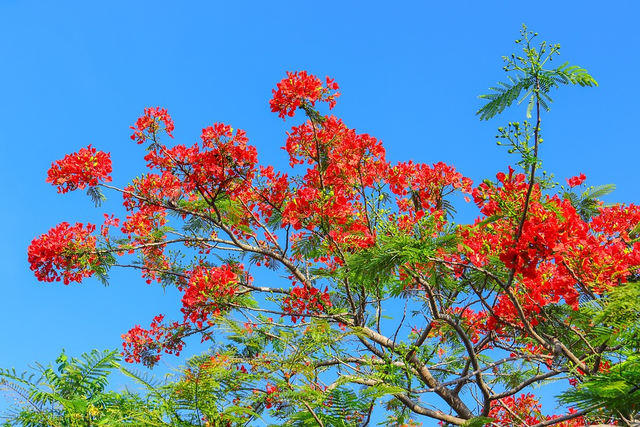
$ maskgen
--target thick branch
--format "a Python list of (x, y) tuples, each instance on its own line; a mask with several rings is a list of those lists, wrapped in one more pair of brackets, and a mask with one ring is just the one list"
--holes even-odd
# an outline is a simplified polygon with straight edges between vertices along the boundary
[(530, 427), (543, 427), (553, 425), (558, 423), (564, 421), (576, 418), (587, 414), (598, 408), (598, 406), (592, 406), (585, 409), (569, 414), (553, 419), (543, 421)]
[[(435, 391), (461, 418), (466, 419), (473, 418), (473, 414), (462, 400), (457, 396), (452, 393), (450, 389), (446, 388), (440, 388), (441, 384), (433, 376), (429, 370), (414, 354), (407, 360), (416, 370), (421, 380), (431, 388), (435, 389)], [(373, 341), (390, 350), (399, 355), (404, 356), (401, 352), (397, 350), (395, 345), (392, 340), (367, 327), (358, 328)]]
[[(435, 411), (424, 407), (413, 401), (408, 395), (401, 393), (397, 393), (392, 395), (405, 405), (410, 410), (415, 413), (426, 416), (453, 424), (460, 425), (464, 423), (466, 419), (461, 418), (446, 414), (440, 411)], [(369, 379), (352, 376), (342, 376), (341, 379), (354, 383), (370, 386), (375, 386), (383, 382), (382, 380)], [(338, 386), (338, 382), (335, 382), (326, 389), (331, 390)]]
[(460, 338), (461, 339), (469, 357), (472, 365), (476, 373), (476, 382), (484, 398), (484, 402), (483, 406), (488, 414), (488, 410), (490, 399), (490, 391), (483, 379), (475, 352), (475, 349), (468, 336), (459, 324), (448, 315), (440, 311), (436, 305), (435, 298), (433, 291), (427, 282), (417, 277), (418, 282), (423, 286), (428, 297), (428, 301), (432, 314), (435, 319), (443, 320), (453, 327)]
[(524, 381), (517, 386), (511, 389), (501, 393), (491, 396), (491, 400), (496, 400), (513, 395), (523, 389), (532, 384), (552, 377), (561, 373), (568, 372), (569, 369), (564, 368), (557, 370), (553, 370), (547, 373), (539, 375), (532, 377), (525, 381)]

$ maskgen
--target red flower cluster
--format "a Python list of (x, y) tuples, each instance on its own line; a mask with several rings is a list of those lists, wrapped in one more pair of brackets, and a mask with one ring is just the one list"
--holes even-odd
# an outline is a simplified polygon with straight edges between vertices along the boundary
[(293, 129), (288, 135), (285, 148), (289, 155), (291, 165), (306, 164), (313, 165), (302, 178), (300, 184), (285, 205), (282, 214), (282, 225), (290, 225), (296, 230), (302, 230), (299, 235), (300, 239), (324, 226), (330, 228), (329, 238), (326, 243), (331, 254), (341, 251), (337, 248), (365, 248), (373, 244), (374, 231), (368, 218), (368, 208), (365, 203), (366, 193), (381, 186), (388, 170), (388, 164), (385, 159), (385, 152), (380, 141), (366, 134), (358, 134), (331, 115), (324, 118), (320, 124), (309, 121)]
[(413, 228), (421, 219), (430, 214), (435, 221), (435, 230), (441, 230), (446, 224), (446, 218), (444, 214), (444, 198), (458, 190), (464, 193), (470, 193), (473, 182), (470, 178), (465, 177), (452, 166), (440, 162), (430, 166), (426, 164), (416, 164), (410, 161), (405, 163), (401, 163), (390, 169), (386, 177), (389, 184), (389, 188), (397, 197), (396, 201), (400, 215), (394, 216), (394, 220), (398, 223), (399, 229), (408, 234), (413, 234)]
[(166, 237), (164, 233), (157, 232), (167, 223), (166, 199), (172, 199), (180, 193), (180, 185), (176, 177), (166, 172), (161, 176), (154, 174), (148, 174), (133, 180), (132, 184), (126, 187), (123, 193), (124, 205), (127, 210), (131, 212), (121, 224), (121, 231), (126, 234), (130, 242), (129, 252), (133, 253), (135, 247), (143, 257), (143, 276), (149, 284), (154, 280), (161, 280), (156, 272), (170, 269), (169, 262), (164, 253), (165, 245), (160, 242)]
[(304, 71), (298, 72), (287, 72), (287, 77), (277, 84), (277, 90), (272, 89), (273, 97), (270, 103), (271, 111), (278, 113), (279, 117), (284, 119), (287, 115), (291, 117), (295, 114), (295, 110), (303, 103), (307, 103), (314, 107), (317, 101), (324, 102), (328, 102), (330, 109), (334, 107), (336, 103), (336, 98), (340, 96), (340, 93), (331, 93), (339, 89), (338, 85), (334, 80), (326, 77), (326, 87), (319, 78)]
[[(640, 222), (640, 210), (634, 206), (605, 208), (588, 223), (581, 218), (569, 201), (542, 195), (536, 183), (533, 188), (526, 217), (522, 223), (522, 212), (529, 184), (523, 174), (517, 174), (511, 169), (508, 174), (498, 173), (498, 186), (484, 182), (473, 191), (473, 197), (485, 217), (477, 219), (475, 226), (464, 229), (461, 234), (465, 243), (459, 247), (465, 256), (461, 259), (478, 267), (483, 267), (496, 257), (502, 261), (506, 269), (514, 269), (518, 279), (514, 284), (514, 290), (533, 325), (538, 323), (536, 316), (544, 306), (557, 303), (562, 299), (577, 310), (579, 296), (578, 283), (597, 293), (626, 282), (628, 276), (640, 266), (640, 244), (632, 242), (627, 233)], [(504, 294), (499, 296), (494, 308), (495, 317), (489, 319), (489, 326), (494, 327), (498, 319), (518, 324), (516, 310), (509, 298)]]
[(110, 226), (119, 227), (121, 221), (112, 214), (110, 217), (107, 213), (103, 214), (103, 215), (105, 219), (104, 223), (101, 225), (101, 229), (100, 233), (105, 239), (109, 239), (109, 230)]
[(575, 176), (569, 179), (566, 179), (568, 186), (572, 188), (581, 185), (586, 179), (585, 173), (581, 173), (579, 176)]
[(286, 314), (291, 314), (291, 319), (295, 324), (298, 318), (306, 314), (316, 314), (325, 313), (327, 309), (332, 306), (329, 292), (327, 287), (323, 292), (312, 286), (295, 286), (291, 291), (289, 295), (282, 300), (283, 310)]
[(145, 108), (144, 115), (139, 118), (134, 126), (129, 127), (135, 131), (131, 136), (131, 140), (137, 140), (137, 144), (141, 144), (148, 139), (152, 139), (155, 143), (156, 135), (163, 130), (173, 139), (172, 131), (174, 130), (174, 125), (172, 120), (166, 109), (158, 107), (153, 108)]
[(202, 130), (202, 145), (195, 144), (190, 147), (179, 145), (169, 148), (159, 145), (152, 146), (150, 151), (145, 158), (150, 168), (156, 168), (164, 174), (171, 173), (180, 178), (181, 191), (184, 195), (195, 191), (209, 199), (213, 200), (223, 191), (232, 197), (236, 197), (246, 191), (251, 185), (256, 172), (257, 154), (255, 147), (248, 144), (248, 139), (244, 130), (238, 129), (234, 132), (231, 126), (219, 122)]
[(260, 215), (267, 219), (271, 218), (275, 210), (280, 211), (289, 197), (289, 178), (287, 174), (283, 174), (279, 172), (274, 172), (273, 166), (264, 167), (260, 166), (259, 176), (263, 181), (260, 186), (260, 197), (256, 204)]
[(280, 395), (280, 391), (277, 385), (272, 385), (271, 383), (267, 383), (265, 389), (265, 404), (266, 408), (270, 408), (275, 405), (279, 407), (282, 403), (279, 396)]
[(223, 265), (219, 267), (198, 267), (190, 272), (188, 272), (189, 282), (187, 286), (183, 289), (184, 293), (182, 299), (184, 320), (196, 324), (198, 328), (202, 328), (205, 323), (211, 323), (209, 316), (219, 316), (223, 310), (227, 309), (226, 303), (231, 302), (239, 289), (239, 277), (237, 272), (243, 268), (240, 266), (235, 266)]
[(460, 319), (459, 322), (465, 329), (472, 343), (477, 344), (480, 339), (480, 334), (488, 332), (485, 326), (488, 315), (485, 311), (481, 311), (477, 312), (469, 308), (456, 307), (452, 309), (450, 307), (447, 311), (453, 314), (456, 318)]
[(473, 181), (456, 171), (455, 167), (439, 162), (431, 166), (424, 164), (415, 164), (411, 161), (404, 163), (400, 163), (390, 171), (389, 182), (391, 191), (398, 196), (404, 196), (413, 191), (419, 199), (420, 208), (429, 211), (440, 209), (439, 205), (445, 195), (455, 190), (460, 189), (464, 193), (470, 193)]
[(31, 268), (38, 280), (48, 282), (58, 281), (62, 280), (66, 286), (72, 281), (81, 282), (83, 278), (93, 275), (97, 260), (96, 250), (96, 237), (91, 235), (96, 229), (95, 225), (89, 223), (85, 228), (81, 222), (71, 226), (66, 222), (62, 222), (47, 233), (33, 240), (28, 249), (28, 260)]
[(127, 363), (143, 363), (145, 366), (152, 367), (157, 364), (161, 357), (162, 352), (169, 354), (179, 355), (183, 348), (184, 344), (180, 332), (185, 328), (177, 322), (170, 325), (163, 325), (164, 315), (159, 315), (154, 317), (149, 329), (144, 329), (137, 325), (127, 333), (122, 335), (123, 340), (123, 354)]
[(109, 175), (112, 171), (112, 166), (109, 153), (98, 151), (90, 145), (86, 148), (82, 148), (77, 152), (66, 156), (61, 160), (54, 162), (48, 172), (47, 182), (52, 184), (58, 186), (58, 193), (64, 193), (78, 189), (83, 189), (87, 186), (94, 187), (100, 182), (109, 182), (113, 179)]

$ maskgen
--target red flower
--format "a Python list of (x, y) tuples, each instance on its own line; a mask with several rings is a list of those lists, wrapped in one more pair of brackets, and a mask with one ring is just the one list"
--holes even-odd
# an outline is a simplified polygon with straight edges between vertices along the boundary
[[(494, 419), (492, 424), (503, 427), (510, 427), (516, 425), (531, 425), (561, 417), (558, 415), (546, 416), (541, 413), (541, 406), (538, 400), (532, 395), (528, 393), (517, 397), (509, 396), (493, 402), (488, 416)], [(578, 417), (555, 425), (563, 427), (577, 427), (586, 425), (583, 417)], [(569, 414), (577, 412), (572, 408), (568, 408)]]
[(307, 314), (317, 314), (326, 312), (326, 309), (332, 306), (329, 292), (327, 287), (323, 292), (312, 286), (297, 286), (291, 289), (290, 295), (286, 297), (282, 300), (283, 304), (283, 311), (291, 315), (292, 322), (296, 323), (299, 316)]
[(287, 72), (287, 77), (277, 84), (277, 90), (272, 90), (273, 97), (270, 102), (271, 112), (277, 112), (279, 116), (284, 119), (287, 115), (291, 117), (295, 114), (295, 111), (304, 101), (314, 107), (317, 101), (328, 102), (330, 110), (335, 106), (336, 98), (340, 96), (339, 92), (331, 93), (339, 88), (337, 84), (334, 80), (327, 77), (325, 87), (319, 78), (304, 71), (298, 72)]
[(81, 282), (83, 278), (93, 275), (97, 258), (95, 251), (96, 237), (90, 235), (96, 228), (94, 224), (89, 224), (85, 227), (80, 223), (76, 223), (72, 228), (68, 223), (63, 222), (38, 238), (34, 239), (28, 249), (28, 260), (31, 268), (38, 280), (48, 282), (63, 280), (65, 286), (73, 281)]
[(270, 408), (279, 401), (279, 390), (277, 386), (278, 385), (272, 385), (271, 383), (267, 383), (266, 386), (265, 395), (266, 393), (265, 400), (265, 404), (266, 408)]
[(127, 363), (138, 363), (142, 362), (145, 366), (152, 367), (159, 362), (162, 352), (179, 356), (184, 346), (184, 342), (180, 334), (188, 329), (183, 325), (177, 322), (169, 324), (162, 324), (165, 315), (158, 315), (154, 317), (149, 330), (144, 329), (137, 325), (127, 333), (122, 335), (123, 341), (123, 354)]
[(584, 173), (580, 173), (580, 175), (579, 176), (575, 176), (571, 178), (566, 180), (568, 184), (571, 188), (581, 185), (586, 179), (586, 175)]
[(112, 172), (112, 166), (110, 158), (110, 153), (105, 153), (97, 150), (90, 145), (86, 148), (82, 148), (78, 152), (67, 155), (61, 160), (54, 162), (48, 172), (47, 182), (58, 186), (58, 193), (64, 193), (78, 189), (83, 189), (87, 186), (94, 187), (101, 181), (105, 182), (109, 182), (113, 179), (108, 175)]
[[(173, 139), (172, 132), (174, 129), (174, 125), (172, 120), (166, 109), (158, 107), (152, 108), (144, 108), (144, 115), (137, 119), (135, 126), (129, 127), (135, 131), (131, 136), (131, 140), (137, 140), (138, 144), (145, 142), (149, 138), (155, 139), (155, 137), (159, 131), (164, 130)], [(161, 123), (165, 124), (163, 129)]]
[(188, 284), (184, 290), (184, 294), (182, 299), (184, 319), (185, 322), (189, 321), (195, 324), (200, 328), (209, 321), (209, 316), (219, 316), (221, 312), (227, 308), (226, 302), (230, 302), (234, 297), (239, 289), (239, 278), (236, 272), (240, 267), (232, 267), (228, 265), (223, 265), (220, 267), (198, 267), (189, 273), (190, 279)]

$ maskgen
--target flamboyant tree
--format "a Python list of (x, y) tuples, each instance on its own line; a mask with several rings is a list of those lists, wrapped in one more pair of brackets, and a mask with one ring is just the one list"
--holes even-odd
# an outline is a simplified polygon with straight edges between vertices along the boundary
[[(103, 225), (62, 223), (34, 240), (29, 248), (29, 263), (39, 281), (79, 282), (92, 275), (106, 281), (109, 268), (133, 265), (148, 283), (155, 281), (182, 291), (182, 317), (170, 320), (160, 313), (146, 327), (136, 326), (122, 336), (125, 361), (154, 366), (164, 354), (180, 354), (189, 335), (216, 342), (215, 351), (194, 367), (196, 386), (210, 368), (226, 376), (215, 382), (215, 392), (194, 399), (201, 422), (210, 425), (241, 425), (260, 415), (285, 425), (367, 426), (376, 407), (382, 407), (390, 425), (446, 425), (543, 426), (548, 425), (579, 426), (608, 421), (630, 422), (638, 414), (638, 304), (628, 297), (638, 295), (640, 208), (634, 205), (604, 206), (598, 199), (612, 190), (612, 186), (586, 187), (583, 173), (568, 179), (564, 187), (540, 173), (541, 118), (551, 102), (550, 91), (562, 85), (597, 86), (586, 70), (566, 63), (552, 69), (548, 63), (559, 51), (560, 45), (532, 45), (533, 34), (524, 29), (520, 41), (524, 54), (505, 58), (509, 81), (493, 88), (479, 112), (480, 119), (490, 119), (515, 102), (527, 101), (526, 121), (499, 128), (499, 141), (517, 155), (522, 172), (509, 167), (476, 185), (449, 164), (389, 163), (380, 139), (353, 131), (339, 119), (319, 111), (324, 102), (332, 109), (339, 95), (337, 82), (301, 72), (289, 72), (273, 91), (270, 107), (282, 120), (304, 113), (306, 120), (291, 127), (284, 145), (292, 170), (285, 172), (258, 163), (257, 153), (242, 130), (220, 123), (204, 128), (199, 143), (168, 145), (160, 139), (172, 136), (174, 124), (165, 108), (147, 108), (132, 128), (134, 141), (145, 146), (149, 172), (122, 188), (112, 187), (110, 155), (89, 146), (52, 164), (47, 180), (63, 192), (86, 188), (95, 201), (103, 201), (102, 188), (122, 193), (127, 214), (122, 219), (106, 214)], [(565, 379), (575, 388), (562, 399), (580, 404), (560, 414), (544, 415), (530, 387)], [(455, 225), (452, 196), (458, 192), (478, 206), (479, 216), (472, 224)]]

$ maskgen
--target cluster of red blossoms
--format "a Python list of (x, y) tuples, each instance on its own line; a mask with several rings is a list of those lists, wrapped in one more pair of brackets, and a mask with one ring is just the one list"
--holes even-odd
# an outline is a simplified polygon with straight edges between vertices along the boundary
[(327, 287), (323, 292), (312, 286), (306, 286), (295, 286), (291, 291), (289, 295), (282, 300), (284, 313), (291, 314), (292, 323), (296, 323), (299, 317), (306, 314), (318, 314), (326, 312), (327, 309), (331, 307), (330, 294)]
[(139, 145), (150, 139), (155, 140), (155, 136), (162, 131), (166, 132), (169, 136), (173, 138), (172, 133), (174, 129), (174, 125), (172, 120), (166, 109), (158, 107), (144, 109), (144, 115), (137, 120), (135, 126), (129, 127), (135, 131), (131, 136), (131, 140), (136, 140)]
[(282, 403), (279, 397), (280, 392), (277, 386), (267, 382), (265, 390), (265, 404), (266, 408), (270, 408), (274, 406), (274, 405), (278, 406)]
[(97, 227), (90, 223), (85, 227), (81, 222), (71, 226), (67, 222), (63, 222), (50, 229), (48, 233), (42, 235), (32, 241), (28, 249), (28, 261), (37, 279), (44, 282), (63, 281), (66, 286), (71, 282), (81, 282), (84, 277), (89, 277), (94, 274), (93, 265), (97, 260), (96, 250), (96, 237), (91, 235)]
[(186, 287), (180, 288), (184, 293), (182, 300), (184, 318), (194, 324), (199, 328), (210, 322), (210, 316), (218, 316), (228, 308), (227, 303), (232, 302), (236, 292), (240, 289), (238, 272), (242, 266), (232, 267), (227, 264), (220, 267), (198, 267), (188, 273), (189, 281)]
[(47, 182), (57, 186), (59, 193), (64, 193), (78, 189), (83, 189), (88, 186), (95, 187), (100, 182), (109, 182), (113, 179), (109, 175), (112, 171), (112, 166), (109, 153), (105, 153), (97, 150), (90, 145), (86, 148), (82, 148), (77, 152), (66, 156), (61, 160), (54, 162), (48, 172)]
[[(627, 232), (640, 222), (640, 208), (634, 205), (601, 208), (600, 213), (588, 222), (581, 218), (569, 200), (543, 195), (536, 183), (531, 194), (527, 216), (523, 222), (520, 211), (513, 208), (523, 206), (529, 186), (523, 174), (515, 174), (511, 168), (508, 174), (502, 173), (497, 174), (498, 185), (483, 183), (473, 190), (473, 198), (484, 216), (478, 219), (475, 225), (462, 230), (463, 244), (459, 246), (459, 261), (482, 268), (490, 264), (492, 257), (500, 259), (507, 269), (513, 269), (520, 279), (514, 285), (514, 292), (519, 296), (524, 311), (529, 314), (533, 326), (539, 322), (537, 315), (544, 306), (557, 303), (562, 299), (577, 311), (580, 286), (598, 294), (626, 282), (628, 278), (640, 265), (640, 243), (632, 241)], [(488, 319), (488, 326), (495, 327), (499, 322), (519, 324), (517, 311), (509, 297), (502, 293), (493, 308), (494, 315)], [(579, 185), (586, 177), (582, 176), (571, 180), (571, 184)]]
[(164, 315), (156, 315), (148, 330), (137, 325), (126, 334), (122, 335), (125, 361), (140, 363), (150, 367), (155, 365), (160, 359), (162, 353), (179, 355), (184, 345), (183, 336), (193, 333), (194, 327), (201, 331), (212, 324), (211, 317), (218, 316), (224, 311), (228, 310), (228, 304), (233, 301), (234, 297), (239, 289), (239, 273), (243, 269), (239, 266), (224, 265), (220, 267), (210, 267), (200, 266), (191, 271), (185, 273), (189, 278), (189, 282), (183, 286), (179, 286), (180, 290), (184, 292), (182, 299), (184, 318), (182, 322), (174, 322), (163, 325)]
[(340, 96), (340, 93), (331, 93), (339, 89), (337, 83), (328, 77), (326, 79), (326, 87), (318, 77), (309, 74), (305, 71), (299, 72), (287, 72), (288, 78), (283, 79), (277, 86), (277, 90), (273, 90), (273, 97), (270, 103), (271, 111), (278, 113), (279, 117), (292, 116), (295, 114), (295, 110), (304, 103), (307, 103), (313, 107), (317, 101), (328, 102), (330, 109), (334, 107), (336, 103), (336, 98)]
[(586, 178), (586, 174), (582, 173), (578, 176), (575, 176), (566, 180), (569, 187), (573, 188), (581, 185), (585, 182)]
[(163, 352), (171, 354), (179, 355), (185, 345), (179, 332), (180, 330), (185, 329), (184, 325), (177, 322), (167, 325), (163, 324), (164, 315), (159, 315), (154, 317), (149, 329), (144, 329), (137, 325), (127, 333), (122, 335), (123, 341), (123, 354), (126, 362), (131, 363), (142, 363), (146, 366), (152, 367), (159, 361)]

